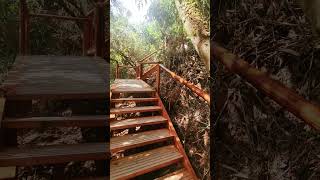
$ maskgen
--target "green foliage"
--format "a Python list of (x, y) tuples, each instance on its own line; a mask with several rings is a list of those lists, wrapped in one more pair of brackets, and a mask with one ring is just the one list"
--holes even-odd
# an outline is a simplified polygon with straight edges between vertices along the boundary
[[(164, 49), (173, 49), (182, 44), (180, 40), (184, 38), (183, 26), (180, 20), (173, 0), (156, 0), (150, 1), (150, 6), (148, 10), (147, 16), (144, 22), (140, 24), (131, 24), (128, 20), (130, 14), (119, 1), (115, 0), (111, 3), (111, 22), (110, 26), (111, 38), (111, 59), (117, 61), (121, 64), (128, 65), (128, 64), (135, 65), (136, 61), (153, 52), (157, 51), (157, 52), (153, 59), (161, 60), (165, 60), (168, 52)], [(148, 4), (147, 2), (137, 0), (137, 6)]]
[(18, 47), (18, 21), (17, 17), (18, 7), (18, 3), (14, 1), (12, 1), (0, 0), (0, 72), (1, 74), (5, 72), (12, 63), (17, 53)]

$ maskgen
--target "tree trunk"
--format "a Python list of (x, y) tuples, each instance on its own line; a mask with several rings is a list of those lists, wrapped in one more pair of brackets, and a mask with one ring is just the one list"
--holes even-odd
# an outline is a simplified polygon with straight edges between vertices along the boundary
[(198, 8), (196, 7), (195, 3), (191, 0), (175, 0), (176, 7), (178, 11), (180, 17), (183, 23), (185, 31), (190, 39), (201, 59), (204, 63), (205, 64), (208, 71), (210, 71), (210, 38), (209, 27), (208, 22), (203, 21), (205, 20), (205, 19)]

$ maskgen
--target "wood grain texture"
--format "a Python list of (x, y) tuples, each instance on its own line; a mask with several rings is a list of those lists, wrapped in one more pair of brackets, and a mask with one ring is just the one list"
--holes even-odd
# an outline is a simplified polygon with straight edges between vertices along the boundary
[(112, 99), (111, 102), (114, 103), (122, 103), (124, 102), (133, 101), (137, 103), (142, 102), (156, 102), (157, 100), (157, 98), (121, 98), (117, 99)]
[(5, 128), (34, 128), (55, 127), (102, 127), (107, 126), (107, 118), (109, 118), (105, 115), (96, 115), (92, 116), (82, 116), (60, 117), (41, 117), (19, 118), (7, 118), (2, 121), (2, 126)]
[(149, 116), (147, 117), (143, 117), (133, 118), (122, 120), (114, 121), (110, 122), (110, 130), (116, 130), (120, 129), (131, 128), (141, 126), (151, 125), (160, 124), (166, 123), (167, 121), (168, 120), (161, 116)]
[(110, 143), (110, 149), (111, 153), (114, 153), (123, 150), (131, 149), (132, 148), (141, 147), (150, 144), (166, 141), (173, 138), (173, 136), (169, 134), (169, 130), (165, 129), (161, 129), (159, 130), (146, 131), (144, 132), (134, 134), (130, 134), (123, 136), (115, 137), (111, 138)]
[(161, 108), (158, 106), (140, 106), (142, 107), (137, 107), (121, 108), (114, 108), (110, 109), (110, 113), (113, 114), (122, 114), (131, 113), (144, 112), (148, 112), (161, 111)]
[(2, 86), (6, 93), (8, 100), (15, 99), (49, 98), (61, 99), (74, 98), (84, 99), (99, 98), (107, 98), (106, 94), (109, 90), (109, 84), (108, 86), (109, 76), (108, 78), (109, 66), (104, 59), (92, 57), (64, 56), (18, 56), (13, 66), (5, 80)]
[(178, 152), (174, 146), (167, 146), (140, 153), (130, 156), (125, 157), (120, 159), (111, 161), (110, 170), (110, 179), (112, 180), (116, 179), (118, 180), (134, 178), (135, 177), (149, 172), (154, 171), (178, 162), (182, 159), (182, 155)]
[(74, 161), (99, 160), (105, 160), (109, 158), (111, 154), (108, 154), (109, 145), (106, 143), (85, 143), (83, 144), (79, 144), (57, 145), (48, 146), (29, 148), (5, 148), (0, 151), (0, 167), (13, 166), (27, 166), (45, 164), (53, 164), (64, 163)]
[(112, 85), (111, 84), (111, 89), (112, 93), (142, 93), (155, 92), (155, 89), (153, 88), (145, 82), (141, 80), (137, 79), (116, 79)]
[(174, 172), (171, 173), (159, 178), (154, 179), (156, 180), (191, 180), (193, 179), (189, 172), (185, 169), (181, 169), (179, 170), (178, 170)]

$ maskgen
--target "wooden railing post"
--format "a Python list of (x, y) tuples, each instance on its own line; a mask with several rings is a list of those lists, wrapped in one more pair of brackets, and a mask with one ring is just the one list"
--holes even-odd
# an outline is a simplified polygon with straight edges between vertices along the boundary
[(119, 77), (119, 65), (117, 61), (116, 66), (116, 77), (114, 78), (118, 79)]
[(140, 71), (139, 71), (140, 73), (139, 76), (141, 80), (143, 73), (143, 64), (140, 64)]
[(27, 54), (28, 48), (29, 30), (28, 24), (29, 22), (28, 11), (27, 7), (26, 0), (20, 0), (19, 11), (20, 20), (19, 29), (19, 52), (22, 56), (23, 55)]
[(159, 95), (160, 93), (160, 65), (159, 64), (155, 65), (157, 66), (157, 70), (156, 81), (156, 89)]
[(93, 45), (94, 37), (94, 30), (93, 25), (94, 17), (92, 13), (91, 13), (86, 16), (87, 20), (83, 23), (83, 54), (86, 55), (87, 55), (91, 47), (92, 49), (94, 45), (94, 43)]
[(136, 79), (140, 79), (141, 75), (140, 77), (140, 65), (138, 65), (135, 67), (136, 75)]
[(95, 15), (95, 40), (96, 56), (103, 57), (104, 55), (104, 49), (105, 37), (104, 28), (105, 30), (104, 21), (104, 4), (102, 1), (98, 1), (97, 6), (96, 4)]

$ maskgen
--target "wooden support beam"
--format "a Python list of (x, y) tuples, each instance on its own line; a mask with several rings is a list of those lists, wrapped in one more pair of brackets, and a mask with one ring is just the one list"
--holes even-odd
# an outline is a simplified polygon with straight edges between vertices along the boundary
[(161, 94), (160, 93), (160, 75), (161, 71), (160, 73), (161, 70), (159, 64), (156, 65), (157, 70), (156, 81), (156, 89), (157, 93)]
[(90, 55), (95, 54), (95, 50), (93, 51), (91, 50), (95, 49), (93, 47), (93, 30), (94, 32), (93, 25), (93, 16), (88, 16), (88, 20), (83, 24), (83, 55)]
[(117, 61), (116, 66), (116, 77), (114, 78), (119, 79), (119, 65)]

